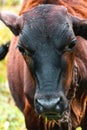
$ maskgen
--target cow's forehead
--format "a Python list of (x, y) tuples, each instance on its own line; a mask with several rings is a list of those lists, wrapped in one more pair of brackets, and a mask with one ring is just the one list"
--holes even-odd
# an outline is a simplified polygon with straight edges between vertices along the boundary
[(64, 20), (67, 14), (67, 8), (63, 7), (65, 6), (60, 6), (56, 5), (58, 6), (54, 5), (40, 5), (36, 7), (35, 7), (24, 14), (24, 18), (25, 18), (27, 22), (29, 19), (29, 22), (32, 22), (37, 19), (40, 18), (40, 19), (44, 17), (44, 18), (48, 19), (47, 18), (53, 19), (54, 17), (59, 19), (60, 21), (60, 19), (63, 20)]
[(22, 30), (21, 40), (23, 40), (23, 43), (26, 43), (27, 47), (29, 43), (29, 47), (41, 46), (41, 44), (46, 43), (48, 42), (49, 44), (52, 43), (52, 44), (58, 46), (56, 47), (64, 46), (70, 42), (71, 39), (72, 41), (74, 37), (75, 37), (73, 32), (71, 23), (68, 16), (66, 8), (62, 6), (49, 5), (45, 6), (43, 5), (34, 8), (28, 12), (24, 14), (25, 21), (24, 26)]

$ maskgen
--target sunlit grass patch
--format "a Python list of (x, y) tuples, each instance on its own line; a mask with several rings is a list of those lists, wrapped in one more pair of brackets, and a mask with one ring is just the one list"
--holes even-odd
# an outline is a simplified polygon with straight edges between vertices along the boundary
[[(6, 59), (2, 61), (0, 61), (0, 84), (4, 82), (6, 82), (7, 78), (6, 65)], [(0, 86), (1, 88), (1, 84)]]
[(3, 44), (8, 41), (11, 40), (12, 36), (12, 34), (10, 30), (0, 21), (0, 44), (2, 44), (3, 42)]
[(76, 128), (76, 130), (83, 130), (81, 129), (83, 128), (80, 127)]

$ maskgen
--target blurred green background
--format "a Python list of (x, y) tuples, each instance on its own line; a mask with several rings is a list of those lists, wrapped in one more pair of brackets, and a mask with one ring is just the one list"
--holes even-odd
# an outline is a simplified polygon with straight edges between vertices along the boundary
[[(0, 61), (0, 130), (25, 130), (25, 127), (24, 118), (22, 114), (19, 110), (15, 105), (10, 93), (8, 86), (7, 77), (6, 67), (7, 57), (2, 61)], [(23, 0), (0, 0), (0, 11), (8, 11), (18, 13), (18, 10), (19, 12), (21, 5), (21, 1)], [(6, 26), (0, 21), (0, 45), (3, 44), (4, 44), (8, 41), (11, 40), (12, 36), (12, 34)], [(80, 126), (79, 128), (75, 129), (77, 130), (81, 130)]]
[[(6, 68), (7, 57), (2, 61), (0, 61), (0, 130), (25, 130), (25, 127), (24, 118), (22, 114), (19, 110), (15, 105), (13, 100), (9, 91), (7, 79), (7, 75)], [(4, 10), (5, 11), (13, 12), (17, 13), (20, 9), (20, 7), (21, 1), (19, 0), (0, 0), (0, 11)], [(11, 40), (12, 36), (12, 34), (6, 26), (0, 21), (0, 45), (3, 44), (4, 44), (8, 41)]]

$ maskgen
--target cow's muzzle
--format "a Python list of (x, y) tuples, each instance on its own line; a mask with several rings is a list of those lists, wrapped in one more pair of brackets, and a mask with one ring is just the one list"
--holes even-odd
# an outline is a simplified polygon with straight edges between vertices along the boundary
[(36, 112), (40, 115), (44, 115), (45, 116), (50, 120), (54, 119), (57, 120), (61, 118), (63, 113), (64, 113), (64, 112), (68, 107), (68, 103), (66, 98), (62, 92), (59, 93), (54, 95), (53, 94), (49, 95), (51, 94), (46, 94), (42, 95), (44, 94), (40, 95), (38, 93), (36, 97), (35, 95), (35, 108)]

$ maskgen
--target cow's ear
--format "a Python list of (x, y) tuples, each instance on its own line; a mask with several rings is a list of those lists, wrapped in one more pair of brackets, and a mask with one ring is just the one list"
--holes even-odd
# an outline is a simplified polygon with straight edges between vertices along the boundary
[(80, 19), (76, 17), (72, 16), (71, 18), (72, 18), (73, 29), (75, 33), (76, 36), (81, 36), (86, 39), (87, 39), (87, 20), (85, 19)]
[(9, 28), (13, 33), (13, 34), (17, 36), (18, 34), (19, 36), (19, 32), (20, 33), (23, 26), (24, 21), (23, 23), (23, 17), (21, 16), (17, 16), (13, 14), (4, 12), (1, 12), (0, 15), (0, 19), (8, 28), (9, 26)]

